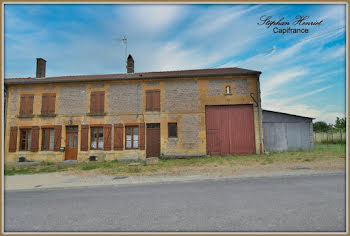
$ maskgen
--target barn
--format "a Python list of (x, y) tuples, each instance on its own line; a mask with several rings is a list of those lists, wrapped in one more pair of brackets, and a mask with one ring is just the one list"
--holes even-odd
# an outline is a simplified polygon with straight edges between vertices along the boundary
[(263, 110), (263, 128), (264, 146), (266, 151), (271, 152), (293, 150), (310, 150), (314, 147), (313, 132), (313, 128), (312, 121), (314, 118), (300, 116), (267, 110)]

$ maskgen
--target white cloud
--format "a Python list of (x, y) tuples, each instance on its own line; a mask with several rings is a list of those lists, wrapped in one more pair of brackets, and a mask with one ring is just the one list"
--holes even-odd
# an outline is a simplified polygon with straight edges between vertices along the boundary
[(129, 5), (123, 7), (122, 15), (122, 19), (123, 23), (128, 25), (128, 27), (135, 27), (138, 31), (147, 32), (157, 32), (161, 31), (170, 26), (183, 15), (186, 10), (183, 6), (179, 5), (155, 5)]
[(214, 33), (219, 31), (229, 26), (229, 24), (234, 24), (233, 20), (239, 20), (238, 18), (243, 16), (243, 15), (252, 11), (260, 7), (260, 6), (247, 7), (238, 5), (239, 6), (233, 6), (229, 8), (215, 7), (209, 9), (198, 16), (197, 20), (192, 23), (189, 28), (190, 28), (186, 33), (188, 37), (203, 37), (214, 34)]
[(268, 95), (272, 93), (270, 92), (276, 91), (277, 88), (282, 85), (289, 82), (294, 79), (297, 78), (301, 77), (307, 74), (307, 70), (306, 70), (302, 68), (294, 68), (279, 72), (271, 77), (267, 78), (262, 85), (262, 91), (264, 91), (265, 95)]

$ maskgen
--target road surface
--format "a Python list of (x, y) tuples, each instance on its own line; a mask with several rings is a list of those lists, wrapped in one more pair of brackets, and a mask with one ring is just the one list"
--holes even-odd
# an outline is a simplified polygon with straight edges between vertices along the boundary
[(285, 232), (306, 231), (345, 231), (346, 204), (345, 189), (345, 174), (327, 174), (322, 175), (279, 177), (245, 178), (241, 179), (206, 180), (187, 183), (172, 183), (119, 186), (106, 186), (86, 188), (19, 191), (5, 191), (5, 232), (16, 231), (53, 231), (57, 232), (66, 231), (72, 232), (79, 231), (115, 232), (120, 231), (167, 231), (171, 232), (180, 231), (210, 231), (234, 231), (238, 232), (253, 231), (281, 231)]

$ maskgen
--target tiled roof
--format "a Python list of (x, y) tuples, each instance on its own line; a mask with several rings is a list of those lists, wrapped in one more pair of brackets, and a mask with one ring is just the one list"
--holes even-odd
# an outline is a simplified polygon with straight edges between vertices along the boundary
[(133, 80), (140, 79), (163, 78), (169, 78), (192, 77), (210, 76), (231, 75), (248, 75), (261, 74), (261, 72), (257, 71), (234, 67), (230, 68), (207, 69), (185, 70), (156, 72), (129, 73), (117, 74), (86, 75), (68, 76), (49, 77), (41, 78), (5, 78), (5, 84), (23, 84), (46, 83), (74, 82), (102, 81), (113, 80)]

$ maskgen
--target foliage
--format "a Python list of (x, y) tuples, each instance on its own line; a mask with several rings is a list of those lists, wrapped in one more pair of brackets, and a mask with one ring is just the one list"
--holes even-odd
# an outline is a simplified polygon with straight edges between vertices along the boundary
[(346, 118), (342, 118), (336, 117), (335, 125), (334, 127), (339, 130), (344, 131), (346, 130)]
[(329, 125), (327, 125), (327, 123), (323, 121), (319, 121), (314, 123), (313, 124), (313, 128), (314, 132), (328, 132), (329, 128), (330, 129)]
[(321, 132), (341, 132), (339, 131), (345, 132), (346, 130), (346, 118), (342, 118), (336, 117), (335, 124), (336, 125), (330, 124), (325, 123), (327, 122), (321, 121), (320, 121), (313, 123), (313, 128), (314, 132), (318, 133)]

